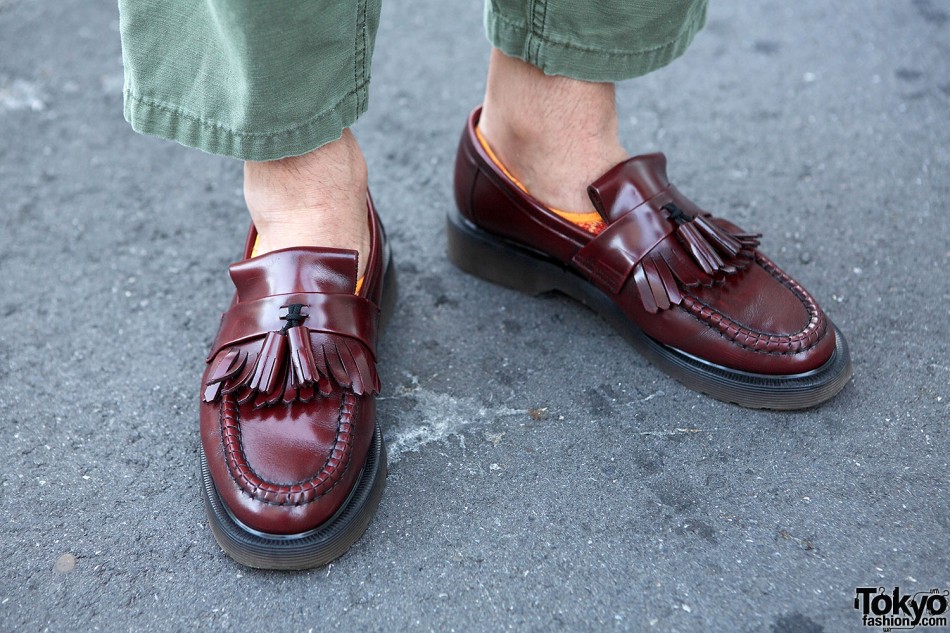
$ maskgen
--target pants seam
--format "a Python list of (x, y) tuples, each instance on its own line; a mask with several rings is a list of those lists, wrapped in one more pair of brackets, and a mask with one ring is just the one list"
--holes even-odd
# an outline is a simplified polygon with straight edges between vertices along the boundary
[[(365, 61), (366, 39), (366, 0), (359, 0), (357, 7), (357, 33), (355, 39), (354, 84), (359, 85), (365, 82)], [(364, 105), (362, 101), (362, 95), (357, 92), (357, 112), (362, 112)]]
[(544, 28), (546, 20), (546, 14), (547, 4), (546, 0), (531, 0), (530, 11), (531, 20), (530, 25), (528, 48), (533, 48), (533, 50), (527, 50), (526, 53), (531, 63), (537, 66), (541, 58), (541, 47), (544, 40)]

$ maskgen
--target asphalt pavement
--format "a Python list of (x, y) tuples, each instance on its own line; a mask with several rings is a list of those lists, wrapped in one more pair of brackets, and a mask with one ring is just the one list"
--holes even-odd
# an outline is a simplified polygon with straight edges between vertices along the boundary
[(685, 56), (661, 71), (619, 86), (622, 137), (631, 151), (666, 151), (674, 183), (705, 207), (765, 234), (762, 248), (811, 290), (851, 343), (855, 376), (838, 398), (816, 410), (788, 414), (745, 410), (692, 393), (653, 368), (590, 311), (562, 297), (529, 298), (462, 275), (446, 261), (444, 229), (456, 140), (467, 114), (480, 100), (489, 48), (481, 28), (481, 3), (420, 0), (384, 3), (368, 113), (355, 127), (370, 166), (371, 186), (395, 248), (402, 294), (382, 345), (380, 419), (390, 449), (391, 471), (381, 509), (364, 538), (336, 564), (309, 572), (279, 573), (243, 569), (222, 553), (211, 537), (197, 488), (197, 381), (220, 314), (232, 292), (225, 267), (239, 255), (246, 226), (239, 163), (133, 133), (121, 116), (122, 77), (117, 8), (106, 0), (0, 0), (0, 632), (70, 631), (702, 631), (788, 633), (870, 631), (853, 605), (856, 587), (899, 587), (903, 593), (950, 589), (950, 281), (950, 3), (940, 0), (838, 2), (713, 0), (708, 24)]

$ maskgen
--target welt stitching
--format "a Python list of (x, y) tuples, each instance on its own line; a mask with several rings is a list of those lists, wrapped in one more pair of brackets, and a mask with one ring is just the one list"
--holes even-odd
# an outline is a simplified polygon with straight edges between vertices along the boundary
[[(240, 486), (243, 493), (256, 501), (270, 505), (283, 506), (299, 506), (311, 503), (330, 492), (341, 482), (351, 460), (347, 460), (347, 464), (337, 480), (328, 488), (322, 492), (314, 494), (314, 498), (300, 502), (292, 502), (288, 501), (280, 502), (270, 501), (260, 497), (256, 494), (261, 488), (261, 484), (253, 484), (244, 473), (240, 473), (239, 479), (249, 485), (253, 485), (253, 492), (246, 490), (244, 486)], [(286, 496), (307, 493), (318, 488), (320, 484), (311, 487), (305, 491), (292, 492), (288, 488), (311, 482), (323, 473), (329, 460), (325, 463), (318, 475), (310, 479), (286, 485), (276, 484), (265, 479), (252, 468), (243, 451), (243, 445), (239, 445), (242, 461), (248, 470), (264, 484), (269, 484), (279, 489), (274, 491), (265, 490), (265, 494), (271, 492), (277, 495)], [(341, 413), (338, 417), (338, 428), (334, 443), (334, 449), (330, 451), (331, 456), (336, 449), (339, 439), (343, 403), (341, 401)], [(228, 452), (228, 457), (231, 457), (231, 452)]]
[[(730, 338), (722, 331), (716, 328), (716, 333), (729, 342), (739, 347), (754, 353), (775, 356), (794, 356), (805, 352), (811, 349), (817, 342), (811, 346), (795, 351), (789, 351), (785, 352), (781, 351), (757, 350), (745, 344)], [(681, 306), (676, 306), (684, 311), (688, 315), (708, 327), (709, 323), (697, 315), (686, 309)], [(827, 331), (828, 327), (827, 322), (824, 320), (824, 326), (818, 338), (819, 342), (823, 338)]]
[[(246, 474), (238, 472), (235, 477), (235, 468), (232, 464), (234, 451), (230, 449), (225, 441), (223, 417), (237, 418), (238, 405), (233, 403), (235, 415), (225, 415), (225, 403), (232, 403), (233, 397), (223, 401), (219, 409), (219, 422), (222, 428), (222, 440), (229, 469), (233, 478), (238, 482), (242, 493), (258, 502), (278, 506), (298, 506), (311, 503), (328, 494), (343, 480), (352, 460), (348, 459), (338, 478), (323, 492), (315, 493), (313, 498), (300, 502), (285, 501), (281, 502), (271, 501), (261, 498), (256, 494), (261, 488), (261, 484), (255, 484), (249, 480)], [(247, 469), (251, 473), (264, 484), (269, 484), (279, 490), (267, 491), (282, 496), (306, 494), (318, 488), (320, 484), (315, 485), (305, 491), (291, 492), (290, 487), (311, 483), (327, 470), (327, 465), (340, 444), (340, 437), (347, 400), (355, 396), (349, 391), (344, 393), (337, 422), (337, 431), (332, 448), (326, 461), (317, 475), (307, 480), (303, 480), (290, 484), (277, 484), (267, 480), (254, 470), (244, 453), (239, 424), (233, 425), (237, 428), (239, 457)], [(355, 425), (351, 424), (349, 451), (351, 453), (356, 434)], [(248, 490), (242, 483), (245, 483), (254, 490)]]
[[(309, 479), (303, 480), (288, 484), (280, 484), (267, 480), (254, 470), (246, 456), (243, 450), (243, 442), (240, 444), (242, 461), (247, 465), (248, 470), (261, 480), (261, 484), (257, 484), (254, 488), (259, 489), (264, 484), (272, 486), (276, 488), (291, 488), (295, 486), (305, 486), (309, 484), (323, 473), (329, 460), (329, 458), (316, 476)], [(340, 429), (345, 408), (345, 397), (341, 402), (341, 408), (337, 420), (337, 430), (333, 444), (334, 448), (330, 450), (331, 455), (336, 449), (339, 442)], [(310, 486), (308, 490), (314, 490), (320, 486), (320, 484)], [(321, 496), (330, 490), (328, 490), (317, 496)]]
[[(685, 295), (691, 299), (693, 304), (703, 308), (709, 309), (713, 314), (720, 315), (723, 321), (736, 326), (740, 334), (745, 334), (759, 339), (763, 338), (778, 341), (797, 341), (806, 337), (808, 332), (814, 329), (811, 317), (816, 315), (816, 312), (811, 309), (794, 290), (790, 288), (802, 304), (810, 318), (808, 323), (800, 330), (792, 334), (780, 335), (775, 333), (759, 331), (739, 323), (725, 314), (702, 301), (694, 295), (690, 294)], [(701, 317), (707, 320), (709, 317)]]
[[(802, 289), (794, 284), (787, 283), (787, 275), (781, 273), (779, 269), (767, 259), (757, 254), (756, 260), (770, 275), (794, 294), (802, 304), (809, 316), (809, 322), (803, 329), (790, 336), (778, 336), (772, 333), (759, 332), (739, 324), (722, 313), (701, 301), (693, 295), (687, 295), (694, 303), (709, 309), (724, 320), (736, 326), (738, 330), (737, 335), (745, 334), (760, 340), (766, 339), (769, 344), (788, 342), (798, 342), (806, 338), (820, 324), (822, 328), (818, 336), (814, 342), (798, 350), (785, 352), (779, 351), (757, 350), (727, 335), (718, 324), (710, 324), (710, 317), (703, 317), (689, 309), (685, 309), (686, 313), (707, 326), (716, 325), (715, 329), (720, 336), (740, 347), (756, 353), (771, 355), (796, 355), (812, 349), (823, 339), (828, 327), (827, 319), (824, 319), (813, 301), (806, 301)], [(818, 322), (813, 325), (812, 320), (813, 316), (817, 317)]]
[[(770, 266), (769, 260), (761, 261), (757, 255), (756, 260), (770, 275), (794, 294), (810, 317), (818, 314), (817, 307), (813, 301), (807, 301), (802, 289), (793, 284), (786, 283), (786, 277), (774, 264)], [(798, 332), (788, 335), (777, 335), (773, 333), (759, 331), (740, 324), (719, 311), (690, 294), (688, 296), (701, 306), (706, 308), (721, 316), (737, 326), (742, 332), (754, 335), (758, 338), (766, 337), (784, 340), (797, 339), (813, 328), (810, 321)]]
[(756, 262), (760, 264), (770, 275), (801, 299), (801, 293), (804, 289), (786, 274), (773, 262), (759, 253), (756, 253)]

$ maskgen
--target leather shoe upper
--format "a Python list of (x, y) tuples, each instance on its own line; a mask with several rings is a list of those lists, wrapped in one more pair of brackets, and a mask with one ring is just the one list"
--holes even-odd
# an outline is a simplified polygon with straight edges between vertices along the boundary
[(475, 133), (480, 109), (473, 111), (460, 143), (455, 174), (456, 198), (461, 215), (481, 229), (559, 263), (584, 278), (608, 295), (636, 325), (656, 340), (707, 361), (733, 369), (760, 374), (787, 375), (812, 371), (830, 359), (835, 347), (834, 329), (812, 295), (758, 250), (758, 235), (743, 231), (727, 220), (712, 216), (680, 193), (667, 177), (665, 157), (660, 153), (637, 156), (617, 165), (589, 186), (588, 194), (606, 226), (595, 234), (559, 216), (514, 184), (483, 148)]
[(341, 507), (360, 476), (375, 427), (375, 395), (379, 389), (375, 351), (385, 258), (383, 236), (370, 200), (371, 247), (363, 283), (357, 295), (357, 251), (323, 248), (287, 248), (250, 258), (257, 232), (251, 227), (243, 260), (229, 267), (236, 292), (230, 307), (224, 314), (202, 379), (200, 413), (202, 442), (216, 490), (233, 516), (248, 528), (270, 534), (297, 534), (321, 525)]

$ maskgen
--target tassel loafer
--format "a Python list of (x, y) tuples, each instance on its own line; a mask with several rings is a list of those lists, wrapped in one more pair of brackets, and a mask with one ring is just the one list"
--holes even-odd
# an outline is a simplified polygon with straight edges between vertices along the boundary
[(456, 211), (448, 217), (448, 252), (453, 264), (475, 276), (534, 295), (555, 291), (577, 299), (598, 312), (654, 364), (690, 388), (748, 408), (797, 409), (813, 407), (835, 396), (850, 380), (852, 367), (846, 340), (807, 290), (758, 250), (759, 235), (742, 230), (727, 220), (712, 216), (683, 195), (668, 181), (665, 156), (658, 153), (634, 157), (617, 165), (590, 185), (588, 192), (597, 214), (573, 214), (551, 209), (532, 197), (496, 158), (477, 129), (480, 109), (470, 115), (459, 145), (455, 170)]
[(375, 397), (381, 387), (376, 369), (376, 347), (380, 316), (388, 313), (396, 292), (390, 253), (371, 200), (367, 200), (371, 243), (364, 277), (357, 282), (357, 251), (323, 248), (288, 248), (253, 257), (256, 233), (252, 225), (242, 260), (229, 266), (236, 293), (222, 320), (201, 381), (200, 427), (201, 431), (200, 472), (204, 501), (213, 534), (226, 553), (245, 566), (273, 569), (302, 569), (325, 565), (341, 555), (364, 533), (380, 502), (387, 473), (386, 451), (375, 414)]

